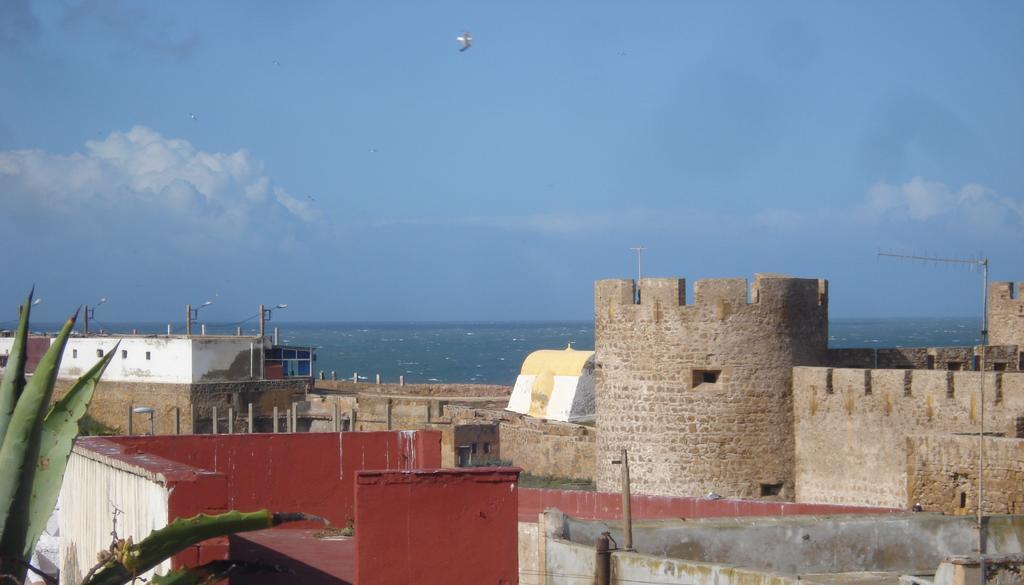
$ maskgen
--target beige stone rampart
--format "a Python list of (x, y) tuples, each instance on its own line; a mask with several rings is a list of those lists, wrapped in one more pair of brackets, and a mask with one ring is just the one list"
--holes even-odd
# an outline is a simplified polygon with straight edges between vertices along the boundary
[[(941, 512), (947, 514), (976, 514), (977, 507), (979, 454), (981, 439), (976, 434), (966, 435), (926, 435), (909, 437), (907, 451), (908, 503), (920, 503), (925, 511)], [(1024, 439), (984, 436), (985, 463), (984, 468), (984, 500), (983, 513), (988, 514), (1024, 514)]]
[(984, 379), (984, 408), (986, 432), (1000, 432), (1012, 437), (1017, 434), (1018, 418), (1024, 415), (1024, 372), (963, 372), (924, 370), (877, 370), (798, 367), (793, 369), (793, 402), (796, 462), (796, 501), (803, 502), (902, 507), (907, 505), (907, 436), (978, 432), (982, 408), (980, 394)]
[(711, 491), (730, 498), (793, 497), (793, 446), (791, 389), (792, 365), (825, 365), (827, 346), (827, 281), (758, 274), (748, 296), (746, 279), (705, 279), (696, 283), (693, 304), (687, 306), (684, 279), (641, 279), (639, 289), (640, 303), (634, 304), (634, 280), (600, 280), (595, 286), (595, 332), (598, 435), (595, 474), (599, 491), (618, 490), (619, 469), (610, 463), (624, 447), (629, 450), (633, 488), (636, 493), (682, 496), (701, 496)]
[(538, 424), (521, 419), (511, 419), (499, 423), (502, 459), (510, 461), (530, 474), (592, 481), (594, 477), (596, 435), (594, 429), (569, 423), (550, 422)]
[[(1024, 348), (1024, 297), (1024, 293), (1024, 282), (1020, 283), (1015, 287), (1013, 282), (994, 282), (989, 285), (988, 296), (989, 328), (989, 343), (996, 345), (1016, 345)], [(1024, 370), (1024, 365), (1019, 367)]]

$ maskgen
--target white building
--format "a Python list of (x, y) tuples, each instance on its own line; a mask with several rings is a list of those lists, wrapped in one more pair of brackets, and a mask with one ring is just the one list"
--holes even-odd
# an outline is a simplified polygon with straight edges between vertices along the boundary
[(594, 351), (577, 351), (568, 347), (564, 350), (541, 350), (530, 353), (524, 361), (506, 409), (533, 417), (566, 422), (585, 422), (593, 420), (595, 411), (594, 370)]

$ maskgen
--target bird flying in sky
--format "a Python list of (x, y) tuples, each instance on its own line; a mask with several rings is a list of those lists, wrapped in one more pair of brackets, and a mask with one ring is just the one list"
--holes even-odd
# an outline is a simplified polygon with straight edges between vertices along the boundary
[(463, 45), (459, 52), (463, 52), (470, 48), (472, 42), (472, 38), (469, 32), (467, 31), (460, 36), (456, 39)]

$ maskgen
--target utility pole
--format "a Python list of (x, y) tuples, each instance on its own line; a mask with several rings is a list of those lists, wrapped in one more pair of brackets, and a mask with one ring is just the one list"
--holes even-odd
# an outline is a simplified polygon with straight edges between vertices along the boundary
[(978, 367), (980, 378), (979, 386), (980, 420), (978, 436), (979, 442), (977, 515), (978, 549), (982, 580), (985, 581), (985, 527), (983, 511), (984, 493), (984, 474), (985, 452), (984, 434), (985, 422), (985, 370), (987, 365), (988, 321), (987, 309), (989, 258), (971, 259), (964, 259), (928, 256), (899, 254), (879, 251), (877, 256), (882, 257), (936, 264), (962, 265), (981, 269), (982, 283), (981, 359)]
[(638, 245), (638, 246), (629, 248), (637, 253), (637, 276), (635, 290), (636, 290), (635, 295), (634, 302), (638, 304), (640, 300), (640, 284), (642, 276), (641, 273), (641, 253), (647, 249), (646, 247)]

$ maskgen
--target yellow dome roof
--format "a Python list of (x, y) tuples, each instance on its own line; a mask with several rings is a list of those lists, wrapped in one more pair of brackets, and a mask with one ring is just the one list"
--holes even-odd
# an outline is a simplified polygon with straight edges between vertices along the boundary
[(545, 372), (549, 372), (556, 376), (580, 376), (585, 364), (595, 352), (591, 351), (578, 351), (568, 347), (563, 350), (540, 350), (533, 352), (527, 356), (522, 365), (521, 375), (539, 375)]

